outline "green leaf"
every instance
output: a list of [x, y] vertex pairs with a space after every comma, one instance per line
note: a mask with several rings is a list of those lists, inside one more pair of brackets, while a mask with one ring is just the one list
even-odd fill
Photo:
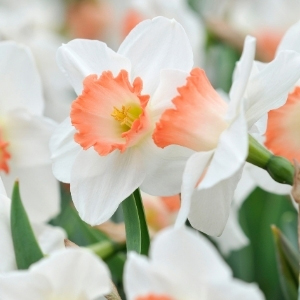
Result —
[[140, 193], [139, 189], [138, 189], [122, 202], [122, 206], [125, 224], [126, 232], [126, 237], [127, 251], [134, 251], [140, 254], [147, 255], [149, 250], [150, 243], [150, 239], [147, 225], [145, 217], [144, 210]]
[[277, 195], [269, 193], [257, 187], [242, 205], [239, 214], [239, 220], [243, 230], [250, 241], [249, 245], [237, 251], [233, 251], [230, 255], [227, 260], [234, 272], [234, 276], [248, 282], [257, 282], [261, 290], [265, 293], [266, 300], [281, 300], [285, 299], [280, 285], [276, 261], [275, 245], [273, 235], [270, 227], [273, 223], [282, 230], [291, 242], [290, 236], [282, 225], [284, 221], [282, 218], [285, 213], [293, 214], [295, 219], [294, 231], [296, 232], [297, 228], [296, 224], [297, 218], [297, 214], [288, 196]]
[[16, 261], [18, 269], [29, 269], [30, 265], [38, 261], [43, 258], [43, 254], [36, 239], [26, 212], [22, 203], [19, 190], [19, 186], [18, 182], [16, 182], [13, 189], [11, 208], [11, 229]]
[[277, 264], [278, 266], [281, 285], [284, 295], [287, 300], [292, 300], [297, 299], [298, 291], [298, 284], [299, 264], [298, 255], [289, 242], [279, 229], [275, 226], [272, 226], [272, 229], [275, 242], [276, 250]]

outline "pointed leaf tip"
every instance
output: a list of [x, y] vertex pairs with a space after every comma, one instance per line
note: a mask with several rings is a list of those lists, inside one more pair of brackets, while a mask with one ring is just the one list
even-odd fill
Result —
[[287, 239], [282, 233], [279, 228], [272, 224], [271, 228], [274, 236], [276, 253], [277, 263], [281, 286], [285, 297], [285, 299], [297, 299], [298, 291], [298, 282], [299, 266], [299, 262], [297, 252], [293, 248]]

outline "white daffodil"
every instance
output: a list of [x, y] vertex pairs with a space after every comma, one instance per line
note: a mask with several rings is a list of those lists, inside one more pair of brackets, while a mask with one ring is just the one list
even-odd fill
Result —
[[14, 181], [18, 179], [20, 183], [21, 196], [27, 211], [32, 221], [37, 222], [42, 222], [48, 220], [59, 212], [59, 186], [51, 171], [50, 151], [48, 146], [50, 137], [56, 125], [54, 122], [43, 117], [43, 110], [44, 104], [40, 79], [32, 56], [28, 49], [13, 42], [0, 42], [0, 143], [0, 173], [7, 191], [11, 191]]
[[178, 229], [168, 228], [157, 234], [152, 243], [150, 251], [149, 259], [132, 252], [129, 256], [125, 266], [124, 277], [124, 284], [127, 300], [213, 300], [217, 299], [224, 300], [247, 299], [251, 300], [260, 299], [264, 299], [263, 294], [255, 284], [250, 284], [233, 278], [231, 269], [224, 262], [216, 250], [207, 239], [194, 231], [185, 227]]
[[96, 300], [110, 292], [110, 275], [107, 267], [99, 258], [89, 251], [84, 249], [78, 248], [74, 249], [66, 249], [58, 251], [46, 258], [34, 264], [26, 271], [17, 271], [0, 275], [0, 296], [2, 300], [67, 300]]
[[[1, 238], [0, 257], [0, 273], [4, 273], [15, 270], [17, 269], [12, 238], [11, 234], [10, 217], [10, 209], [11, 201], [8, 197], [1, 179], [0, 180], [0, 234]], [[66, 236], [65, 232], [60, 228], [51, 226], [43, 223], [31, 223], [36, 238], [40, 246], [43, 253], [48, 254], [60, 249], [64, 249], [64, 239]], [[0, 299], [1, 297], [1, 291], [0, 293]]]
[[252, 131], [256, 124], [269, 110], [279, 107], [285, 103], [288, 93], [300, 76], [300, 55], [293, 51], [283, 51], [270, 63], [260, 69], [252, 68], [255, 49], [255, 38], [247, 37], [244, 50], [235, 72], [234, 81], [230, 93], [230, 101], [228, 105], [217, 93], [210, 84], [203, 71], [196, 69], [192, 71], [185, 86], [178, 89], [180, 95], [173, 100], [176, 109], [168, 109], [163, 113], [154, 133], [153, 138], [158, 146], [163, 147], [174, 144], [187, 147], [198, 152], [189, 158], [183, 175], [182, 194], [182, 204], [177, 221], [178, 226], [184, 223], [187, 216], [193, 227], [211, 235], [221, 235], [227, 221], [234, 192], [240, 178], [248, 153], [248, 131]]
[[[267, 124], [265, 144], [267, 148], [271, 150], [274, 154], [283, 156], [292, 162], [294, 158], [300, 161], [300, 144], [299, 140], [300, 130], [300, 79], [296, 84], [294, 89], [290, 93], [285, 105], [275, 110], [271, 111], [268, 115], [268, 124]], [[293, 50], [300, 54], [300, 20], [287, 31], [278, 47], [276, 56], [280, 55], [281, 52], [287, 50]]]
[[193, 64], [192, 50], [187, 37], [181, 25], [174, 20], [159, 17], [140, 23], [126, 38], [116, 53], [100, 41], [74, 40], [58, 49], [57, 59], [62, 71], [66, 74], [78, 95], [71, 108], [71, 118], [64, 121], [58, 128], [53, 136], [50, 144], [53, 162], [53, 170], [56, 178], [64, 182], [70, 182], [73, 201], [82, 219], [91, 224], [99, 224], [109, 219], [123, 200], [139, 187], [144, 191], [153, 195], [167, 196], [179, 193], [182, 174], [185, 162], [192, 151], [176, 146], [163, 150], [155, 145], [151, 137], [155, 123], [164, 109], [171, 106], [171, 100], [177, 93], [177, 87], [183, 84]]
[[[260, 120], [260, 124], [261, 130], [255, 132], [255, 136], [258, 141], [265, 146], [276, 155], [282, 156], [289, 160], [293, 163], [293, 159], [300, 160], [300, 145], [299, 141], [300, 129], [299, 123], [300, 115], [300, 82], [299, 79], [291, 89], [286, 102], [283, 106], [269, 112], [268, 117]], [[255, 184], [268, 192], [286, 195], [291, 193], [291, 186], [275, 182], [266, 171], [250, 164], [246, 164], [245, 171], [252, 176], [248, 182], [252, 180]], [[277, 49], [276, 57], [280, 54], [281, 51], [291, 50], [300, 53], [300, 22], [296, 22], [284, 35]], [[267, 65], [256, 61], [254, 66], [258, 69], [266, 66]]]

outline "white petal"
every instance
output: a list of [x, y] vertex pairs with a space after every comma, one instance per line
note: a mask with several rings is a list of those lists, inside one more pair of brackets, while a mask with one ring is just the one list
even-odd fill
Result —
[[2, 196], [6, 196], [7, 198], [7, 193], [5, 188], [4, 185], [4, 184], [1, 177], [0, 178], [0, 195]]
[[11, 234], [10, 221], [10, 199], [3, 195], [0, 195], [0, 234], [1, 238], [0, 243], [0, 273], [10, 271], [16, 269], [16, 265], [14, 251]]
[[71, 185], [71, 192], [75, 206], [83, 220], [92, 225], [100, 224], [108, 220], [116, 210], [121, 202], [126, 198], [137, 188], [141, 185], [145, 177], [145, 170], [140, 153], [133, 148], [131, 148], [122, 153], [115, 151], [104, 157], [99, 155], [93, 148], [86, 151], [82, 150], [77, 157], [72, 170]]
[[106, 44], [102, 42], [94, 40], [75, 39], [60, 47], [57, 52], [57, 62], [61, 70], [66, 76], [73, 87], [77, 94], [81, 93], [83, 85], [82, 84], [84, 78], [91, 74], [101, 75], [103, 71], [111, 71], [116, 76], [122, 68], [130, 72], [131, 65], [128, 59], [108, 48]]
[[174, 291], [174, 287], [168, 282], [168, 277], [166, 278], [160, 274], [158, 270], [155, 270], [151, 264], [146, 257], [141, 256], [131, 251], [128, 256], [125, 266], [124, 273], [124, 287], [128, 300], [134, 300], [138, 298], [138, 296], [145, 296], [150, 294], [165, 295], [172, 295]]
[[186, 162], [193, 152], [189, 149], [180, 146], [174, 145], [169, 146], [163, 149], [156, 146], [151, 138], [141, 147], [143, 154], [143, 159], [146, 166], [146, 176], [141, 186], [141, 190], [151, 195], [158, 196], [171, 196], [180, 193], [180, 189], [183, 171], [185, 167]]
[[32, 55], [29, 49], [14, 42], [0, 42], [0, 95], [1, 93], [0, 101], [1, 115], [2, 115], [14, 109], [23, 108], [27, 109], [34, 114], [41, 115], [44, 108], [44, 104], [41, 81]]
[[121, 45], [117, 52], [129, 58], [132, 64], [132, 78], [141, 77], [143, 81], [143, 93], [152, 95], [158, 86], [160, 71], [163, 69], [178, 69], [186, 72], [190, 71], [193, 65], [193, 56], [191, 46], [184, 30], [180, 24], [173, 19], [171, 20], [161, 17], [157, 17], [152, 20], [147, 20], [142, 22], [133, 29]]
[[247, 283], [237, 279], [233, 279], [229, 282], [219, 281], [212, 283], [210, 287], [206, 290], [206, 294], [207, 299], [211, 299], [234, 300], [241, 300], [239, 299], [248, 300], [264, 300], [265, 298], [263, 294], [259, 289], [259, 287], [255, 284]]
[[242, 229], [239, 223], [238, 218], [238, 213], [235, 209], [231, 209], [229, 217], [227, 223], [223, 232], [221, 236], [217, 237], [212, 237], [212, 239], [216, 242], [220, 249], [222, 253], [226, 256], [232, 251], [241, 249], [249, 244], [249, 241]]
[[212, 150], [208, 152], [202, 152], [193, 154], [188, 160], [185, 167], [183, 175], [181, 193], [181, 205], [176, 221], [175, 226], [180, 227], [184, 225], [188, 217], [190, 210], [193, 192], [202, 175], [208, 166], [211, 160], [214, 153]]
[[[135, 299], [139, 296], [144, 296], [148, 294], [166, 295], [173, 299], [231, 299], [228, 295], [235, 296], [232, 299], [241, 299], [236, 297], [242, 295], [249, 299], [248, 295], [253, 296], [253, 299], [263, 299], [262, 294], [256, 286], [239, 281], [232, 278], [232, 271], [225, 263], [214, 247], [205, 237], [186, 227], [181, 227], [180, 229], [168, 228], [163, 230], [156, 235], [152, 242], [149, 260], [134, 253], [130, 254], [125, 266], [124, 281], [125, 289], [129, 300]], [[218, 297], [209, 297], [214, 295], [218, 295]]]
[[53, 252], [58, 250], [65, 249], [65, 247], [64, 240], [67, 236], [65, 232], [62, 228], [53, 226], [47, 224], [39, 223], [33, 224], [32, 222], [32, 227], [39, 244], [44, 254], [48, 255]]
[[[240, 113], [230, 126], [221, 134], [218, 145], [211, 162], [203, 179], [196, 188], [191, 190], [192, 186], [188, 187], [190, 191], [182, 195], [182, 202], [191, 203], [189, 217], [188, 217], [193, 227], [208, 234], [218, 236], [222, 233], [227, 221], [234, 192], [241, 175], [248, 151], [248, 137], [245, 119], [242, 111]], [[242, 106], [239, 107], [242, 110]]]
[[185, 227], [176, 230], [169, 228], [160, 232], [152, 242], [150, 254], [152, 262], [153, 268], [157, 270], [162, 274], [169, 277], [174, 287], [174, 296], [178, 296], [174, 299], [197, 299], [202, 292], [203, 287], [209, 285], [210, 281], [218, 279], [224, 281], [229, 280], [232, 273], [230, 269], [224, 262], [214, 247], [206, 238], [195, 232]]
[[110, 292], [110, 277], [108, 269], [104, 263], [95, 255], [91, 252], [85, 249], [80, 248], [63, 250], [57, 252], [33, 265], [29, 270], [33, 273], [42, 275], [47, 278], [51, 285], [52, 291], [61, 296], [62, 298], [67, 296], [76, 298], [81, 294], [86, 294], [88, 299], [94, 299], [99, 296], [106, 294]]
[[293, 50], [300, 53], [300, 34], [299, 36], [300, 28], [300, 21], [299, 21], [296, 23], [287, 30], [279, 45], [277, 49], [277, 55], [280, 51], [287, 50]]
[[246, 89], [251, 72], [253, 64], [255, 52], [256, 42], [255, 38], [251, 37], [252, 36], [247, 36], [244, 43], [244, 47], [242, 55], [239, 62], [237, 62], [233, 77], [233, 83], [231, 87], [229, 95], [230, 95], [230, 103], [227, 116], [229, 120], [233, 119], [239, 111], [239, 104], [243, 96]]
[[229, 215], [235, 189], [241, 176], [243, 165], [242, 167], [229, 177], [217, 183], [212, 187], [199, 190], [195, 188], [193, 195], [188, 218], [192, 226], [193, 227], [209, 235], [220, 236], [225, 228]]
[[5, 274], [0, 275], [0, 280], [1, 300], [37, 300], [44, 300], [48, 298], [51, 294], [51, 288], [49, 283], [47, 279], [43, 276], [39, 274], [34, 274], [24, 271], [19, 271], [17, 272], [12, 272]]
[[277, 108], [283, 105], [286, 101], [288, 94], [293, 88], [295, 84], [300, 77], [300, 54], [292, 51], [281, 51], [275, 59], [259, 72], [257, 74], [250, 78], [248, 86], [247, 85], [245, 104], [246, 117], [248, 124], [248, 128], [250, 128], [262, 117], [269, 111]]
[[71, 124], [70, 118], [68, 118], [58, 126], [54, 132], [51, 138], [50, 143], [50, 147], [52, 163], [53, 173], [56, 178], [61, 181], [66, 183], [70, 183], [71, 179], [71, 170], [74, 163], [76, 157], [82, 148], [81, 146], [74, 141], [75, 128]]
[[18, 179], [20, 184], [20, 192], [23, 203], [31, 221], [36, 222], [44, 222], [49, 220], [58, 214], [60, 210], [60, 199], [59, 186], [58, 182], [54, 177], [52, 173], [51, 164], [42, 166], [29, 168], [15, 168], [7, 175], [2, 175], [3, 181], [7, 190], [11, 193], [15, 181]]
[[223, 180], [228, 178], [238, 172], [244, 164], [248, 154], [248, 137], [246, 121], [242, 111], [242, 107], [240, 107], [240, 113], [228, 128], [221, 134], [214, 156], [210, 165], [204, 178], [198, 186], [198, 189], [203, 189], [210, 188]]
[[149, 106], [151, 110], [151, 114], [154, 120], [154, 121], [158, 121], [161, 114], [168, 108], [173, 107], [172, 100], [179, 94], [177, 89], [185, 85], [186, 84], [186, 80], [189, 75], [187, 72], [176, 70], [161, 70], [160, 75], [160, 79], [158, 87], [155, 92], [153, 96], [150, 100]]
[[41, 165], [50, 164], [50, 157], [49, 142], [51, 135], [56, 127], [56, 123], [49, 119], [43, 117], [32, 115], [23, 109], [21, 110], [16, 110], [8, 114], [4, 124], [4, 132], [7, 137], [9, 144], [9, 151], [11, 155], [11, 160], [9, 164], [12, 168], [17, 167], [19, 168], [40, 166]]
[[262, 137], [265, 133], [267, 128], [268, 120], [268, 114], [265, 114], [247, 131], [257, 139], [262, 139]]
[[255, 182], [247, 168], [248, 164], [247, 162], [243, 170], [242, 176], [238, 184], [234, 194], [234, 201], [233, 203], [236, 208], [239, 209], [243, 203], [250, 194], [255, 188], [257, 186]]
[[[174, 277], [176, 276], [184, 276], [188, 280], [194, 279], [195, 281], [215, 279], [225, 279], [231, 276], [231, 270], [224, 262], [213, 245], [203, 236], [197, 232], [185, 226], [177, 229], [170, 227], [159, 232], [155, 237], [151, 245], [150, 257], [157, 268], [160, 266], [174, 272]], [[174, 271], [176, 267], [177, 272]]]

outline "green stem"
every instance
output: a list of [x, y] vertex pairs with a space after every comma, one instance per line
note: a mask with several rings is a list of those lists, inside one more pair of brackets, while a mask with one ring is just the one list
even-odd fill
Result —
[[142, 201], [139, 189], [137, 189], [127, 198], [122, 202], [122, 206], [124, 218], [126, 233], [126, 237], [127, 251], [134, 251], [140, 254], [147, 255], [149, 250], [150, 243], [150, 239], [147, 225], [144, 210]]
[[256, 140], [249, 134], [249, 153], [246, 161], [266, 170], [274, 180], [280, 183], [286, 184], [293, 185], [294, 170], [294, 166], [288, 160], [283, 157], [277, 156], [274, 155]]

